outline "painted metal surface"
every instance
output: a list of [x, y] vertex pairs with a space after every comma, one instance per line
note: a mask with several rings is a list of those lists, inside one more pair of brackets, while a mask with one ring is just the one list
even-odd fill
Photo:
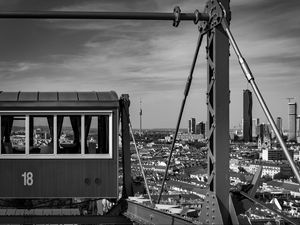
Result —
[[[230, 224], [229, 207], [229, 124], [229, 44], [228, 37], [224, 34], [223, 26], [219, 25], [207, 33], [207, 60], [208, 64], [207, 71], [207, 103], [208, 141], [208, 183], [209, 191], [213, 192], [218, 200], [219, 210], [222, 215], [222, 224]], [[229, 11], [229, 0], [222, 0], [220, 1], [225, 8], [228, 13]], [[205, 217], [203, 210], [200, 215], [201, 218]], [[203, 207], [207, 207], [207, 203], [204, 203]], [[210, 11], [213, 9], [207, 8], [206, 10]]]
[[[63, 197], [97, 197], [118, 198], [118, 175], [116, 159], [107, 160], [101, 159], [93, 160], [95, 159], [9, 159], [5, 159], [0, 161], [0, 178], [1, 182], [0, 189], [0, 197], [23, 198], [34, 198], [38, 197], [42, 198]], [[23, 177], [25, 172], [27, 174], [31, 173], [30, 177]], [[29, 178], [28, 182], [24, 182]]]
[[193, 21], [196, 23], [202, 20], [208, 21], [209, 17], [206, 13], [201, 13], [197, 10], [193, 13], [180, 13], [182, 12], [177, 13], [175, 9], [180, 7], [175, 7], [174, 12], [172, 13], [148, 12], [79, 12], [57, 11], [37, 11], [33, 12], [29, 11], [25, 12], [0, 12], [0, 18], [5, 19], [14, 18], [14, 19], [18, 18], [25, 19], [111, 19], [144, 20], [171, 20], [178, 23], [182, 20], [186, 20]]
[[130, 145], [130, 141], [129, 120], [129, 108], [130, 104], [129, 95], [125, 94], [121, 96], [120, 101], [120, 110], [121, 122], [122, 144], [122, 151], [123, 173], [123, 183], [122, 198], [126, 198], [129, 196], [133, 196], [132, 182], [131, 173], [131, 160]]
[[220, 207], [215, 193], [210, 191], [209, 190], [206, 194], [205, 200], [204, 203], [206, 203], [202, 205], [201, 212], [199, 219], [200, 223], [204, 225], [214, 225], [223, 224], [223, 221], [222, 214], [220, 211]]
[[147, 206], [138, 204], [131, 201], [127, 201], [128, 203], [128, 207], [127, 212], [123, 214], [128, 217], [134, 221], [140, 224], [160, 224], [185, 225], [189, 225], [193, 224], [192, 221], [187, 220], [179, 216], [174, 215], [163, 212], [152, 208]]
[[[109, 126], [111, 127], [109, 136], [110, 140], [109, 148], [111, 152], [109, 157], [99, 155], [95, 156], [84, 154], [84, 150], [79, 154], [4, 154], [0, 155], [0, 197], [7, 198], [36, 198], [93, 197], [114, 198], [118, 198], [118, 112], [119, 101], [115, 92], [51, 92], [2, 92], [0, 95], [0, 115], [5, 114], [15, 115], [19, 114], [34, 115], [37, 113], [40, 115], [46, 115], [57, 112], [66, 115], [77, 113], [82, 115], [89, 114], [86, 110], [104, 109], [110, 109], [112, 114], [112, 119]], [[66, 103], [68, 103], [77, 109], [77, 111], [70, 111]], [[24, 112], [24, 104], [32, 110]], [[51, 107], [52, 102], [53, 104], [60, 103], [54, 107]], [[9, 112], [9, 109], [14, 109], [14, 112]], [[49, 110], [43, 112], [41, 109]], [[54, 141], [58, 138], [54, 136]], [[105, 112], [100, 110], [98, 113]], [[84, 149], [84, 145], [80, 146]]]
[[0, 110], [44, 110], [83, 110], [100, 109], [119, 108], [119, 101], [118, 97], [116, 93], [112, 91], [108, 92], [0, 92]]
[[81, 215], [77, 216], [69, 215], [50, 215], [46, 216], [28, 215], [13, 215], [15, 216], [9, 215], [2, 215], [4, 216], [0, 216], [0, 223], [3, 224], [127, 224], [125, 225], [133, 224], [129, 219], [124, 216], [95, 216], [87, 215], [83, 216]]

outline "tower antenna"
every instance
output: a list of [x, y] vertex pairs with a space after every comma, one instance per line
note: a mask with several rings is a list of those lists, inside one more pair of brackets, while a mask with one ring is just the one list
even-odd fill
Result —
[[139, 112], [140, 118], [140, 128], [139, 133], [141, 137], [142, 134], [142, 105], [141, 107], [142, 103], [141, 98], [140, 100], [140, 114]]

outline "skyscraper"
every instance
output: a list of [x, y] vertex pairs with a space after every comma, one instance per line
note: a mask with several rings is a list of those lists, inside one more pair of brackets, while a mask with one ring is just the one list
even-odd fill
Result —
[[249, 142], [252, 141], [252, 94], [250, 90], [246, 89], [247, 90], [243, 90], [243, 137], [245, 142]]
[[188, 122], [188, 133], [192, 133], [192, 121], [190, 119]]
[[200, 122], [196, 124], [196, 134], [200, 134]]
[[258, 127], [260, 123], [260, 122], [259, 118], [256, 118], [252, 119], [252, 138], [255, 138], [255, 140], [258, 136]]
[[194, 134], [196, 133], [196, 119], [195, 118], [191, 118], [191, 133]]
[[200, 134], [204, 135], [202, 136], [205, 137], [205, 132], [206, 128], [205, 130], [206, 124], [204, 122], [200, 122]]
[[297, 110], [297, 106], [296, 102], [291, 102], [287, 104], [289, 105], [288, 106], [289, 112], [288, 110], [289, 118], [289, 126], [288, 137], [288, 141], [296, 141], [296, 124]]
[[297, 143], [300, 143], [300, 115], [298, 115], [296, 119], [296, 135]]
[[276, 125], [281, 135], [282, 135], [283, 131], [282, 133], [282, 118], [281, 117], [277, 117], [276, 121]]

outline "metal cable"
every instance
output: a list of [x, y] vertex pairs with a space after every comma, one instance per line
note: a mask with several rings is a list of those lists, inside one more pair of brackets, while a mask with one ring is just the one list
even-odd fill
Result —
[[190, 88], [192, 81], [194, 69], [196, 64], [199, 51], [201, 44], [203, 39], [204, 33], [200, 33], [199, 36], [195, 52], [192, 64], [190, 71], [190, 73], [188, 77], [184, 93], [184, 97], [182, 101], [181, 107], [178, 119], [174, 137], [172, 143], [170, 154], [168, 160], [161, 187], [159, 195], [157, 202], [159, 204], [164, 187], [164, 186], [167, 176], [170, 164], [172, 157], [172, 155], [177, 137], [178, 132], [180, 125], [181, 120], [187, 97], [189, 93]]
[[222, 7], [224, 12], [224, 16], [222, 20], [222, 25], [234, 50], [236, 54], [241, 68], [246, 78], [251, 85], [256, 96], [274, 132], [280, 144], [289, 163], [297, 179], [299, 184], [300, 184], [300, 178], [299, 171], [292, 158], [289, 153], [285, 143], [279, 131], [269, 110], [256, 84], [254, 78], [250, 69], [246, 61], [243, 57], [240, 51], [230, 30], [226, 20], [226, 16], [225, 11], [222, 5], [220, 6]]
[[152, 205], [152, 200], [149, 189], [147, 182], [147, 181], [144, 171], [141, 161], [140, 155], [138, 150], [137, 147], [133, 132], [132, 126], [130, 120], [129, 122], [129, 126], [133, 141], [137, 155], [139, 163], [143, 178], [144, 178], [146, 189], [151, 205]]

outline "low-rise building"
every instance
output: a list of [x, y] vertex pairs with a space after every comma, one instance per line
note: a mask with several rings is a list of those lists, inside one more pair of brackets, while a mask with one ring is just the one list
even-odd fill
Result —
[[[263, 149], [262, 152], [262, 160], [267, 161], [277, 161], [286, 160], [286, 157], [282, 149]], [[289, 153], [292, 159], [294, 156], [294, 152], [293, 150], [289, 150]]]

